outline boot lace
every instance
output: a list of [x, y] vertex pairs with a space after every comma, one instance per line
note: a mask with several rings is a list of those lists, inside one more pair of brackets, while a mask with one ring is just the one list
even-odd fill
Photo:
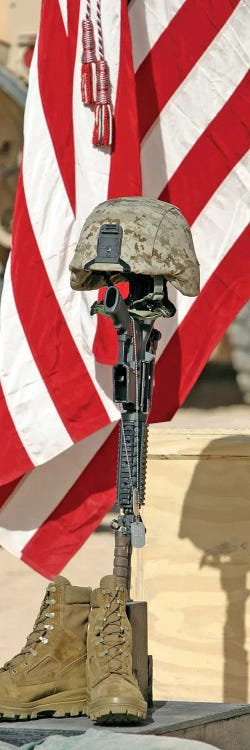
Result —
[[27, 664], [26, 659], [26, 655], [31, 654], [34, 656], [38, 654], [35, 647], [41, 642], [44, 644], [48, 644], [47, 632], [54, 629], [54, 626], [49, 621], [55, 617], [55, 612], [51, 611], [51, 607], [56, 604], [56, 600], [50, 595], [56, 591], [56, 586], [49, 586], [47, 589], [46, 594], [43, 600], [37, 617], [34, 624], [32, 632], [28, 635], [25, 646], [21, 650], [21, 651], [4, 664], [0, 671], [6, 671], [10, 670], [14, 673], [16, 673], [16, 667], [21, 663]]
[[96, 644], [103, 647], [99, 655], [105, 657], [109, 672], [121, 673], [125, 670], [124, 657], [127, 640], [127, 627], [124, 621], [124, 616], [121, 611], [121, 604], [124, 608], [123, 602], [119, 600], [119, 590], [113, 595], [109, 595], [109, 599], [108, 603], [104, 604], [105, 614], [100, 623], [96, 627]]

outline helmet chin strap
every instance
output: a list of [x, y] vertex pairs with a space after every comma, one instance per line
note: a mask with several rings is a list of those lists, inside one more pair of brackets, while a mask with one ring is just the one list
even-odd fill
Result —
[[[162, 276], [154, 276], [152, 277], [140, 275], [140, 282], [136, 274], [131, 274], [129, 279], [130, 283], [130, 296], [129, 301], [131, 301], [129, 307], [131, 316], [134, 317], [144, 318], [149, 317], [153, 314], [155, 318], [160, 316], [167, 317], [172, 317], [176, 311], [175, 305], [168, 299], [166, 279]], [[149, 292], [147, 288], [145, 294], [140, 298], [138, 298], [138, 292], [140, 295], [141, 288], [143, 294], [143, 283], [145, 291], [145, 283], [142, 279], [150, 280]]]
[[[177, 310], [168, 297], [166, 279], [162, 276], [151, 276], [140, 274], [130, 274], [125, 276], [129, 283], [129, 295], [125, 302], [127, 308], [130, 316], [134, 319], [141, 320], [151, 319], [153, 321], [160, 317], [168, 318], [173, 316]], [[91, 308], [91, 315], [98, 313], [107, 316], [108, 314], [104, 302], [99, 302], [95, 301]], [[108, 288], [114, 286], [111, 279], [112, 275], [106, 272], [105, 275]]]

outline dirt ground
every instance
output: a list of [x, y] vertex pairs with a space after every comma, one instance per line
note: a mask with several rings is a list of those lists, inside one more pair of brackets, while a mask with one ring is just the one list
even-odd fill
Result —
[[[1, 603], [0, 622], [0, 663], [2, 664], [17, 652], [24, 645], [27, 633], [31, 630], [47, 585], [46, 580], [23, 563], [1, 548], [0, 553], [1, 577], [0, 582], [0, 599]], [[101, 576], [112, 572], [113, 556], [113, 536], [110, 526], [112, 515], [105, 518], [101, 526], [87, 541], [80, 551], [75, 555], [62, 572], [73, 584], [97, 587]], [[210, 409], [194, 407], [180, 409], [172, 421], [166, 427], [176, 430], [185, 428], [202, 429], [250, 429], [250, 407], [239, 403]], [[165, 424], [160, 424], [163, 429]]]

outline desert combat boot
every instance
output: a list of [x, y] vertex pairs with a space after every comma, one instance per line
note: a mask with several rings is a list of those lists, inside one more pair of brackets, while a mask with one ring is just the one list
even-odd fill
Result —
[[56, 576], [54, 583], [49, 583], [31, 634], [28, 636], [26, 644], [21, 652], [8, 661], [0, 671], [0, 718], [22, 719], [35, 718], [42, 712], [52, 712], [55, 717], [85, 713], [86, 703], [86, 647], [91, 589], [72, 586], [63, 576]]
[[100, 588], [93, 591], [91, 597], [91, 607], [87, 643], [87, 679], [89, 695], [88, 700], [88, 714], [92, 720], [97, 720], [101, 723], [122, 723], [141, 720], [146, 717], [147, 705], [140, 691], [135, 677], [132, 672], [132, 637], [131, 626], [126, 614], [127, 593], [125, 587], [118, 585], [115, 576], [105, 576], [100, 583]]

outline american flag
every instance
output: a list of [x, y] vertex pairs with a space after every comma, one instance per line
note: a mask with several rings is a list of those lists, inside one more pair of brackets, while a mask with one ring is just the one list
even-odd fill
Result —
[[166, 200], [179, 206], [190, 224], [201, 269], [201, 294], [194, 300], [169, 289], [171, 298], [177, 305], [178, 315], [161, 325], [162, 335], [158, 355], [152, 421], [168, 421], [184, 400], [225, 329], [250, 296], [250, 255], [247, 240], [249, 186], [248, 73], [249, 59], [247, 54], [249, 6], [245, 0], [131, 0], [127, 9], [126, 0], [102, 0], [101, 7], [105, 55], [110, 69], [116, 131], [114, 152], [92, 147], [93, 111], [81, 103], [80, 80], [81, 58], [81, 25], [85, 4], [79, 0], [42, 0], [40, 28], [32, 64], [24, 127], [24, 150], [16, 201], [11, 259], [6, 272], [1, 308], [1, 389], [0, 544], [48, 578], [58, 573], [91, 533], [114, 501], [115, 493], [118, 412], [111, 397], [111, 366], [116, 356], [115, 335], [110, 322], [88, 315], [96, 293], [78, 293], [70, 291], [68, 266], [84, 220], [96, 204], [108, 198], [141, 194]]

